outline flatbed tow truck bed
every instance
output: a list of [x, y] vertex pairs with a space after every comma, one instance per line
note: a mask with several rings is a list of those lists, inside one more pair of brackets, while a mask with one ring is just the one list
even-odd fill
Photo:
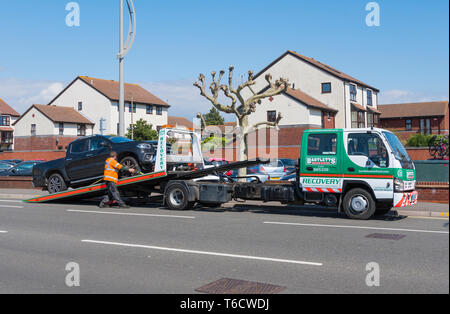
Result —
[[[149, 191], [154, 190], [156, 186], [164, 185], [173, 180], [184, 180], [186, 181], [198, 179], [216, 173], [223, 173], [228, 171], [252, 166], [267, 162], [267, 160], [257, 159], [248, 161], [238, 162], [213, 168], [209, 168], [192, 171], [164, 171], [146, 174], [132, 177], [124, 178], [118, 181], [117, 186], [120, 191]], [[107, 188], [105, 183], [98, 184], [48, 195], [33, 198], [23, 201], [27, 203], [45, 203], [67, 201], [92, 198], [105, 195]]]

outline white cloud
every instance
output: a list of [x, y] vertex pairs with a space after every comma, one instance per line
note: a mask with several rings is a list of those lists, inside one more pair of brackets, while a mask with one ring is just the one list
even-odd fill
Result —
[[379, 103], [382, 104], [405, 103], [414, 102], [424, 102], [435, 101], [448, 100], [449, 96], [448, 92], [446, 93], [437, 93], [416, 91], [400, 90], [388, 90], [380, 93], [380, 99]]
[[46, 104], [52, 100], [64, 87], [64, 83], [59, 82], [39, 81], [27, 80], [11, 78], [0, 78], [0, 97], [4, 99], [7, 103], [20, 113], [22, 113], [34, 104]]

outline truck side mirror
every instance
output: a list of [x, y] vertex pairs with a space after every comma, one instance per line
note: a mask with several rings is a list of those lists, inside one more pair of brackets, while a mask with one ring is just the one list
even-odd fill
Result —
[[101, 148], [111, 148], [111, 145], [109, 143], [105, 142], [101, 142], [100, 145]]

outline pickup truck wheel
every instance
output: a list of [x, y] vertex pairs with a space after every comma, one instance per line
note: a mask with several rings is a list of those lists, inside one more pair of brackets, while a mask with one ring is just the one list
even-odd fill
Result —
[[[134, 157], [129, 156], [124, 158], [119, 163], [130, 169], [135, 169], [137, 173], [141, 171], [141, 169], [138, 162], [137, 161]], [[125, 173], [123, 176], [127, 177], [131, 175], [129, 173]]]
[[192, 208], [195, 204], [195, 202], [189, 202], [189, 192], [185, 186], [181, 184], [174, 184], [169, 186], [165, 193], [165, 200], [167, 207], [171, 210], [187, 210]]
[[371, 218], [375, 214], [376, 208], [376, 204], [371, 194], [367, 191], [360, 188], [356, 188], [351, 190], [344, 196], [343, 205], [344, 211], [348, 217], [352, 219], [363, 220], [367, 220]]
[[61, 175], [56, 173], [51, 175], [48, 180], [48, 190], [50, 194], [58, 193], [63, 191], [67, 190], [67, 185], [62, 176]]

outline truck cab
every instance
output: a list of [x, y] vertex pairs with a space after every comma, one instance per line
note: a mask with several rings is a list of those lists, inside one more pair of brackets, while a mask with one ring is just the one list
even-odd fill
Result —
[[301, 147], [301, 155], [298, 184], [300, 189], [304, 194], [304, 201], [312, 203], [323, 203], [330, 206], [337, 206], [353, 219], [367, 219], [376, 214], [385, 214], [395, 207], [411, 206], [417, 203], [417, 194], [415, 190], [416, 176], [414, 165], [402, 144], [394, 134], [386, 130], [375, 128], [369, 129], [330, 129], [308, 130], [304, 132]]

